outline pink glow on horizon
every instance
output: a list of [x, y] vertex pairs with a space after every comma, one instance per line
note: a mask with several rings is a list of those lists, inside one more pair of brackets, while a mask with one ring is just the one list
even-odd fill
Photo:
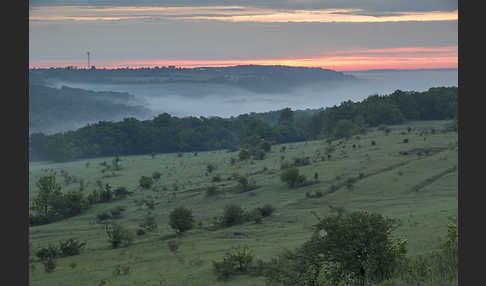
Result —
[[[207, 67], [221, 67], [239, 65], [276, 65], [310, 67], [318, 67], [340, 71], [351, 71], [375, 69], [422, 69], [445, 68], [458, 68], [458, 57], [457, 46], [451, 47], [412, 47], [381, 49], [372, 49], [346, 50], [334, 51], [325, 53], [321, 56], [306, 58], [256, 59], [232, 60], [178, 60], [156, 59], [140, 59], [112, 61], [108, 60], [96, 60], [91, 63], [98, 68], [112, 69], [129, 67], [131, 68], [173, 66], [186, 68]], [[86, 68], [86, 60], [59, 60], [39, 61], [30, 62], [30, 68], [41, 68], [75, 66], [82, 68]]]

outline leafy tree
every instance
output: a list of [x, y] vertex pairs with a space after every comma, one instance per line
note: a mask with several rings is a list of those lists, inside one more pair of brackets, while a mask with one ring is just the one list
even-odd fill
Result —
[[60, 200], [62, 200], [62, 195], [61, 188], [60, 184], [56, 183], [56, 178], [55, 174], [51, 174], [40, 177], [36, 185], [39, 191], [35, 199], [34, 198], [32, 209], [40, 215], [44, 217], [49, 218], [57, 214], [58, 210], [56, 209], [56, 205], [58, 205]]
[[181, 234], [193, 228], [195, 223], [194, 216], [193, 218], [192, 212], [190, 209], [183, 207], [178, 207], [171, 212], [169, 216], [169, 226], [175, 230], [177, 234]]

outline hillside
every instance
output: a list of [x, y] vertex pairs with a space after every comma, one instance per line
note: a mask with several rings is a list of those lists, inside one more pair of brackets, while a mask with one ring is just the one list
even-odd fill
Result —
[[149, 84], [202, 83], [228, 85], [235, 86], [256, 92], [274, 93], [285, 92], [298, 86], [322, 82], [332, 84], [344, 82], [354, 82], [358, 81], [354, 76], [348, 75], [328, 69], [282, 66], [239, 65], [241, 66], [219, 67], [189, 68], [163, 67], [150, 68], [90, 69], [59, 68], [45, 69], [30, 69], [29, 74], [33, 82], [40, 82], [47, 83], [55, 81], [70, 82], [107, 83], [114, 84]]
[[[448, 216], [457, 215], [458, 181], [457, 167], [458, 161], [458, 133], [444, 129], [451, 121], [415, 121], [404, 125], [390, 126], [390, 133], [374, 128], [363, 134], [347, 140], [337, 140], [327, 143], [323, 140], [274, 145], [263, 160], [250, 160], [231, 162], [231, 158], [238, 158], [238, 153], [221, 150], [195, 153], [172, 153], [121, 157], [121, 169], [112, 177], [102, 173], [102, 161], [110, 162], [114, 157], [108, 157], [62, 163], [29, 163], [30, 200], [37, 196], [35, 182], [42, 176], [55, 171], [63, 192], [78, 189], [79, 183], [65, 184], [60, 170], [86, 182], [85, 194], [96, 188], [98, 180], [115, 188], [123, 186], [135, 193], [127, 198], [108, 203], [95, 204], [81, 215], [49, 224], [29, 227], [29, 239], [35, 249], [71, 237], [86, 241], [86, 249], [79, 255], [57, 259], [57, 267], [53, 273], [45, 273], [41, 264], [36, 262], [37, 269], [29, 273], [30, 285], [257, 285], [265, 285], [263, 277], [237, 276], [227, 281], [218, 281], [213, 271], [212, 261], [221, 259], [230, 246], [248, 245], [257, 258], [268, 261], [286, 249], [299, 246], [309, 238], [316, 220], [312, 211], [321, 216], [331, 213], [331, 207], [342, 207], [347, 210], [368, 210], [401, 220], [402, 224], [395, 232], [396, 236], [408, 239], [409, 256], [427, 253], [437, 248], [439, 239], [445, 235]], [[126, 209], [117, 221], [134, 233], [149, 211], [155, 218], [158, 228], [142, 236], [136, 236], [132, 246], [111, 250], [102, 224], [96, 223], [97, 214], [124, 205]], [[269, 203], [277, 209], [259, 225], [251, 222], [228, 228], [216, 229], [212, 227], [214, 217], [222, 214], [224, 206], [234, 202], [248, 210]], [[174, 231], [168, 225], [168, 214], [179, 205], [190, 208], [200, 226], [186, 233], [180, 240], [179, 251], [169, 251], [168, 242], [175, 239]], [[318, 183], [292, 190], [280, 180], [282, 162], [309, 156], [311, 165], [298, 168], [311, 181], [318, 172]], [[260, 187], [244, 193], [235, 191], [236, 181], [230, 178], [235, 173], [246, 175]], [[140, 176], [152, 176], [156, 170], [163, 175], [149, 191], [138, 187]], [[213, 184], [222, 193], [207, 198], [206, 189]], [[114, 275], [118, 265], [130, 267], [127, 275]], [[306, 192], [322, 191], [323, 196], [319, 198], [306, 198]], [[217, 167], [212, 173], [205, 175], [209, 163]], [[331, 158], [326, 157], [328, 146], [335, 146]], [[357, 178], [361, 172], [361, 177], [349, 186], [345, 182], [350, 178]], [[220, 175], [221, 182], [211, 182], [216, 175]], [[154, 209], [149, 209], [149, 201], [153, 201]]]
[[134, 96], [127, 93], [111, 92], [97, 92], [75, 88], [71, 88], [64, 86], [59, 89], [33, 84], [29, 84], [29, 133], [42, 132], [48, 134], [76, 129], [86, 125], [86, 124], [101, 121], [121, 120], [122, 118], [135, 116], [141, 118], [148, 118], [153, 113], [143, 106], [130, 104]]

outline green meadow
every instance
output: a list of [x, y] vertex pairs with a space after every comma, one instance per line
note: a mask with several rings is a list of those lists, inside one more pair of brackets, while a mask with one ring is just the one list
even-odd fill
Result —
[[[240, 275], [225, 281], [218, 281], [213, 271], [212, 261], [219, 261], [231, 246], [249, 246], [256, 258], [268, 261], [286, 249], [296, 248], [310, 238], [317, 216], [322, 217], [331, 214], [332, 208], [341, 207], [348, 211], [367, 210], [401, 220], [401, 225], [393, 234], [408, 240], [408, 256], [425, 254], [438, 248], [447, 231], [448, 217], [458, 215], [458, 132], [442, 131], [450, 121], [422, 121], [392, 126], [389, 135], [377, 128], [371, 129], [364, 135], [354, 136], [350, 139], [328, 142], [321, 140], [275, 145], [263, 160], [238, 160], [238, 152], [223, 150], [193, 153], [177, 153], [136, 156], [121, 156], [121, 170], [110, 176], [102, 173], [102, 161], [111, 164], [112, 157], [98, 158], [62, 163], [31, 163], [29, 167], [29, 200], [35, 198], [37, 191], [35, 183], [42, 176], [57, 171], [56, 179], [62, 186], [63, 192], [79, 188], [79, 182], [66, 184], [60, 174], [61, 170], [85, 182], [85, 194], [97, 187], [97, 181], [116, 187], [125, 187], [134, 194], [115, 202], [95, 204], [81, 215], [56, 222], [29, 228], [29, 241], [34, 249], [74, 237], [87, 243], [84, 251], [79, 255], [56, 259], [57, 267], [52, 273], [45, 273], [41, 263], [35, 263], [36, 268], [29, 272], [30, 285], [235, 285], [266, 285], [263, 277]], [[276, 210], [272, 215], [264, 218], [262, 224], [248, 223], [227, 228], [212, 228], [215, 217], [222, 215], [224, 207], [231, 203], [238, 204], [248, 210], [270, 203]], [[135, 234], [132, 246], [111, 249], [103, 224], [96, 222], [97, 214], [117, 206], [125, 206], [125, 210], [117, 222]], [[179, 249], [175, 252], [169, 251], [168, 242], [175, 238], [175, 231], [169, 227], [169, 213], [178, 206], [190, 207], [198, 225], [183, 235]], [[280, 180], [282, 162], [309, 156], [311, 165], [297, 167], [311, 182], [318, 173], [318, 183], [298, 188], [290, 188]], [[246, 176], [255, 182], [258, 188], [247, 192], [235, 192], [236, 181], [232, 178], [235, 173]], [[155, 217], [158, 228], [141, 236], [135, 235], [138, 226], [149, 212]], [[151, 176], [156, 170], [163, 175], [150, 190], [139, 188], [140, 176]], [[129, 266], [129, 273], [117, 276], [112, 272], [119, 266]], [[213, 196], [206, 196], [208, 186], [216, 186], [219, 193]], [[306, 193], [322, 192], [322, 197], [308, 198]], [[334, 145], [334, 150], [329, 159], [325, 150]], [[148, 208], [143, 200], [155, 202], [152, 210]], [[207, 164], [212, 164], [217, 168], [208, 174]], [[218, 182], [211, 182], [216, 174], [222, 179]], [[358, 178], [351, 184], [346, 182], [350, 178]], [[231, 158], [237, 161], [232, 165]]]

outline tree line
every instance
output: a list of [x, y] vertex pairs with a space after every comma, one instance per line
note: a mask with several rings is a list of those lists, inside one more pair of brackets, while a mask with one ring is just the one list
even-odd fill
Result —
[[49, 160], [54, 161], [65, 161], [102, 156], [133, 155], [156, 153], [191, 152], [225, 149], [234, 150], [248, 146], [259, 137], [276, 144], [333, 137], [340, 138], [361, 132], [366, 128], [380, 125], [399, 124], [411, 120], [434, 120], [457, 119], [458, 87], [438, 87], [422, 92], [397, 90], [389, 95], [372, 95], [360, 102], [346, 101], [337, 106], [329, 107], [307, 116], [296, 117], [290, 107], [279, 111], [278, 123], [271, 125], [251, 114], [246, 114], [231, 118], [209, 117], [189, 117], [179, 118], [166, 113], [161, 114], [150, 120], [138, 120], [134, 118], [127, 118], [118, 122], [101, 121], [75, 130], [48, 135], [41, 133], [31, 133], [29, 140], [29, 157], [31, 161]]

